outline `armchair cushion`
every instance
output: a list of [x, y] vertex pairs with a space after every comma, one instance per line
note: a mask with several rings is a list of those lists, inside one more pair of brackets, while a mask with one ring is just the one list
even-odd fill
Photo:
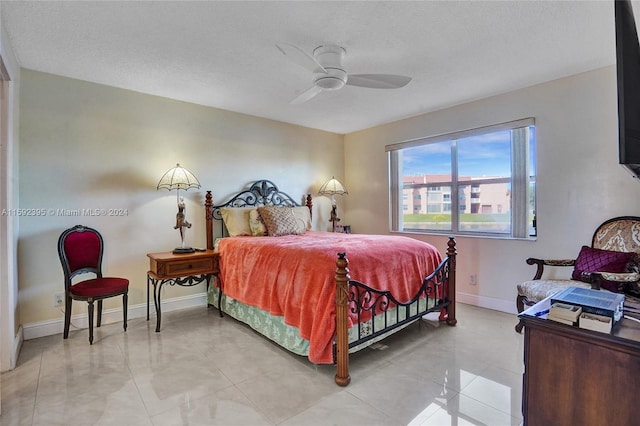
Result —
[[531, 280], [517, 284], [518, 294], [530, 301], [540, 301], [568, 287], [573, 286], [591, 289], [591, 284], [580, 281], [573, 280], [551, 279], [539, 279], [537, 280]]
[[[576, 260], [572, 276], [573, 280], [580, 281], [591, 282], [591, 273], [601, 272], [620, 273], [627, 271], [627, 264], [635, 258], [635, 252], [625, 252], [606, 250], [582, 246], [579, 254]], [[618, 282], [609, 281], [605, 278], [600, 283], [601, 287], [616, 292], [622, 291]]]

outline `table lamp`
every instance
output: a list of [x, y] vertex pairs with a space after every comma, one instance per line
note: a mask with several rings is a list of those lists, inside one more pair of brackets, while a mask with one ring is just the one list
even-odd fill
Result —
[[178, 212], [176, 215], [176, 224], [173, 229], [179, 229], [181, 240], [181, 246], [174, 249], [172, 253], [177, 254], [192, 253], [196, 250], [194, 248], [185, 246], [185, 237], [186, 229], [192, 226], [186, 219], [184, 198], [179, 195], [180, 189], [187, 190], [190, 188], [200, 188], [200, 184], [197, 178], [188, 170], [182, 167], [178, 163], [175, 167], [167, 171], [161, 178], [157, 186], [157, 190], [163, 188], [169, 190], [177, 189], [177, 198]]
[[348, 194], [346, 189], [334, 176], [331, 179], [322, 185], [319, 191], [319, 195], [331, 195], [332, 205], [331, 215], [329, 221], [332, 222], [332, 231], [335, 232], [336, 226], [336, 222], [340, 222], [340, 218], [337, 215], [337, 207], [335, 197], [336, 193], [338, 195]]

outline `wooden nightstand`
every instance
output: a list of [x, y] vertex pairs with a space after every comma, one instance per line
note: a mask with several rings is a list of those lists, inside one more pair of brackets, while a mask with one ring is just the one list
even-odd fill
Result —
[[147, 320], [149, 320], [149, 306], [150, 284], [153, 285], [154, 302], [157, 319], [156, 332], [160, 332], [161, 318], [161, 289], [164, 284], [184, 286], [193, 286], [201, 283], [205, 281], [208, 289], [210, 282], [211, 276], [219, 274], [218, 257], [218, 253], [212, 250], [207, 250], [186, 254], [173, 254], [172, 252], [148, 253], [147, 255], [150, 259], [150, 268], [147, 274]]

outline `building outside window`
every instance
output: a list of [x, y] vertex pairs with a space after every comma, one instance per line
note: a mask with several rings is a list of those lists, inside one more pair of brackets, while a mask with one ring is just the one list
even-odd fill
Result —
[[522, 119], [517, 121], [454, 133], [393, 144], [385, 147], [389, 155], [391, 210], [391, 230], [404, 232], [447, 233], [528, 238], [535, 236], [535, 128], [533, 119]]

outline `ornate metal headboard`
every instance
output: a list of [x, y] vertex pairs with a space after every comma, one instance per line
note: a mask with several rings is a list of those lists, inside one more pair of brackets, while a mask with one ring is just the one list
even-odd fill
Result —
[[[213, 226], [212, 222], [214, 219], [220, 221], [222, 230], [220, 235], [224, 235], [224, 226], [222, 219], [221, 208], [226, 207], [255, 207], [267, 205], [280, 206], [302, 206], [302, 204], [296, 201], [289, 195], [279, 190], [277, 186], [271, 181], [267, 180], [258, 180], [252, 184], [248, 189], [242, 191], [235, 195], [228, 201], [222, 204], [217, 205], [213, 205], [211, 191], [207, 191], [205, 203], [207, 232], [207, 249], [213, 249]], [[309, 209], [311, 214], [312, 206], [312, 199], [310, 194], [306, 194], [305, 204]]]

